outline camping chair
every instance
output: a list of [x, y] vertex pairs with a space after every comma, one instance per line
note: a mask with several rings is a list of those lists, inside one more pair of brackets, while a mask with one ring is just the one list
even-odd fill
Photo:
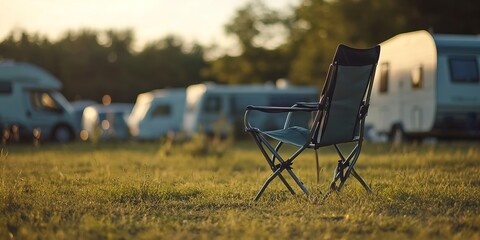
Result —
[[[368, 192], [372, 192], [370, 188], [354, 168], [360, 154], [363, 140], [365, 120], [368, 109], [375, 71], [380, 52], [380, 45], [369, 49], [356, 49], [340, 44], [337, 48], [333, 61], [329, 69], [326, 80], [321, 93], [319, 102], [309, 103], [300, 101], [291, 107], [257, 106], [247, 106], [244, 119], [245, 130], [251, 134], [273, 172], [267, 179], [255, 197], [255, 202], [260, 197], [272, 180], [278, 177], [292, 194], [296, 194], [283, 175], [285, 170], [307, 196], [311, 196], [308, 190], [292, 170], [293, 161], [307, 148], [314, 149], [316, 157], [317, 183], [319, 179], [318, 148], [333, 145], [340, 158], [336, 167], [329, 189], [324, 195], [324, 199], [333, 191], [340, 191], [350, 175], [354, 176]], [[258, 111], [266, 113], [288, 113], [285, 122], [283, 129], [264, 131], [251, 125], [248, 114], [253, 111]], [[309, 130], [304, 127], [291, 125], [291, 119], [294, 112], [311, 112], [316, 116]], [[288, 159], [280, 155], [279, 151], [284, 143], [299, 147]], [[349, 146], [354, 145], [348, 155], [344, 154], [339, 147], [340, 143]], [[274, 140], [278, 142], [275, 147], [268, 140]]]

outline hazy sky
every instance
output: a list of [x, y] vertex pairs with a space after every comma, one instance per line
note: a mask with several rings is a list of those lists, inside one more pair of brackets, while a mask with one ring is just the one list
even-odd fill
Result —
[[[180, 36], [187, 42], [196, 41], [206, 45], [216, 43], [222, 46], [227, 46], [232, 43], [225, 36], [223, 27], [233, 16], [237, 8], [245, 5], [250, 0], [0, 0], [0, 40], [5, 38], [12, 29], [25, 29], [27, 32], [45, 34], [56, 41], [67, 29], [77, 30], [83, 28], [88, 28], [97, 30], [130, 28], [134, 30], [137, 45], [142, 46], [145, 42], [162, 38], [168, 34], [174, 34]], [[274, 9], [283, 10], [289, 6], [298, 4], [299, 0], [264, 0], [265, 4]]]

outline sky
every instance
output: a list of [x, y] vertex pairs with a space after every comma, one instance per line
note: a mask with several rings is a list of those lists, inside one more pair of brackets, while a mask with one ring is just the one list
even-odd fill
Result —
[[[51, 40], [57, 40], [68, 30], [90, 29], [99, 30], [113, 29], [122, 30], [129, 28], [135, 32], [136, 47], [140, 48], [147, 42], [160, 39], [170, 34], [178, 35], [187, 42], [196, 42], [208, 46], [214, 44], [227, 48], [234, 44], [233, 38], [227, 38], [224, 32], [224, 25], [232, 19], [237, 9], [247, 4], [251, 0], [0, 0], [0, 41], [6, 37], [12, 30], [17, 29], [25, 30], [29, 33], [37, 33], [48, 36]], [[276, 10], [287, 10], [289, 6], [296, 6], [300, 0], [262, 0], [269, 7]]]

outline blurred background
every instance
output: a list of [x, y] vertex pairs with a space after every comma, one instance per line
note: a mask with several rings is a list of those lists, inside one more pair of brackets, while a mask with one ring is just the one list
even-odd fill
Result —
[[[80, 131], [83, 111], [87, 106], [100, 102], [107, 96], [111, 102], [131, 104], [118, 108], [119, 114], [129, 115], [139, 94], [159, 89], [176, 89], [204, 83], [272, 85], [280, 79], [289, 86], [312, 86], [321, 87], [336, 46], [341, 43], [360, 48], [373, 46], [402, 33], [424, 30], [431, 34], [448, 34], [478, 36], [480, 29], [480, 2], [475, 0], [454, 1], [448, 0], [245, 0], [227, 0], [223, 1], [205, 0], [157, 1], [152, 0], [138, 1], [123, 0], [79, 1], [49, 0], [44, 1], [19, 0], [0, 2], [0, 61], [29, 62], [52, 74], [61, 84], [55, 87], [72, 105], [77, 112], [76, 122], [77, 130], [64, 130], [65, 140]], [[478, 112], [468, 110], [458, 124], [462, 125], [466, 121], [472, 122], [470, 130], [477, 128]], [[91, 111], [97, 123], [103, 118], [102, 109], [98, 107]], [[14, 91], [11, 85], [5, 84], [1, 87], [7, 95]], [[389, 124], [385, 131], [392, 136], [393, 125]], [[170, 108], [162, 107], [160, 114], [170, 113]], [[63, 102], [53, 95], [53, 102]], [[55, 134], [55, 129], [41, 130]], [[6, 125], [16, 122], [3, 119]], [[25, 118], [33, 118], [28, 110]], [[475, 102], [477, 98], [473, 97], [469, 100]]]
[[255, 1], [241, 0], [214, 1], [210, 0], [154, 1], [105, 0], [99, 1], [69, 1], [55, 0], [41, 1], [19, 0], [1, 2], [0, 29], [0, 58], [33, 63], [47, 70], [63, 82], [62, 92], [68, 100], [91, 99], [99, 102], [105, 94], [109, 94], [114, 101], [133, 102], [139, 93], [166, 87], [182, 87], [206, 81], [229, 83], [262, 83], [284, 78], [297, 85], [316, 84], [322, 80], [336, 45], [341, 42], [359, 47], [372, 46], [402, 32], [424, 29], [435, 33], [480, 34], [480, 2], [473, 0], [456, 1], [444, 0], [282, 0]]

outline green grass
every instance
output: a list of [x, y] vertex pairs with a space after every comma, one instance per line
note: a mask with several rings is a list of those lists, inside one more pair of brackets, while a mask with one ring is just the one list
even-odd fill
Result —
[[[336, 239], [340, 238], [381, 239], [480, 239], [480, 150], [478, 142], [430, 145], [412, 145], [394, 149], [387, 145], [366, 144], [356, 168], [371, 186], [374, 192], [370, 195], [351, 177], [340, 194], [333, 194], [324, 202], [311, 201], [296, 187], [297, 195], [291, 195], [277, 179], [267, 189], [258, 202], [250, 201], [271, 171], [252, 142], [239, 142], [237, 146], [208, 155], [199, 154], [191, 144], [175, 145], [166, 149], [159, 143], [101, 143], [97, 145], [78, 143], [66, 145], [44, 145], [39, 147], [20, 145], [2, 147], [0, 159], [0, 239], [123, 239], [213, 239]], [[320, 150], [322, 183], [316, 184], [314, 152], [307, 152], [294, 163], [294, 170], [313, 194], [319, 196], [326, 188], [338, 158], [332, 149]]]

